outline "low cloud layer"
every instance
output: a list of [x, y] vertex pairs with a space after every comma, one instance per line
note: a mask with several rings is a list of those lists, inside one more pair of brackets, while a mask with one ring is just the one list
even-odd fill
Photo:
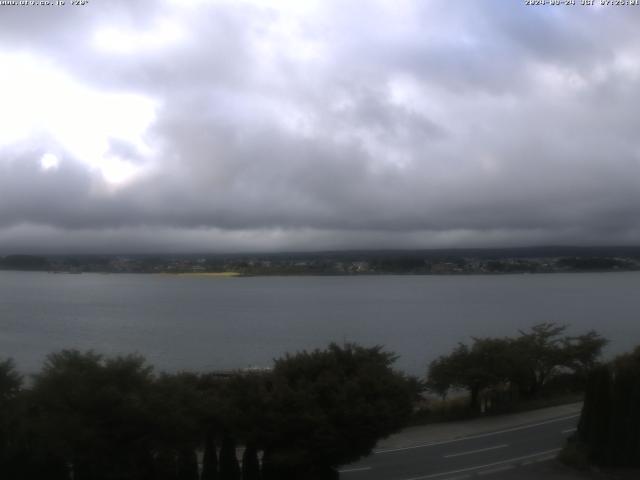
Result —
[[84, 7], [0, 7], [0, 68], [4, 82], [0, 97], [0, 252], [21, 251], [65, 252], [211, 251], [571, 244], [637, 244], [640, 239], [640, 146], [635, 115], [640, 99], [640, 48], [633, 39], [640, 21], [640, 9], [629, 7], [526, 7], [519, 2], [373, 1], [135, 1], [97, 0]]

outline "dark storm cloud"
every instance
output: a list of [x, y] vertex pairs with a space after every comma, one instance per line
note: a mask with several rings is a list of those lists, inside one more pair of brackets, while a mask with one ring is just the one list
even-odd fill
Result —
[[[400, 247], [559, 243], [636, 243], [640, 237], [640, 151], [635, 116], [640, 76], [639, 50], [630, 40], [639, 18], [634, 9], [566, 8], [527, 8], [515, 2], [326, 2], [301, 4], [221, 1], [188, 6], [172, 2], [104, 2], [78, 11], [13, 9], [0, 17], [1, 53], [14, 52], [39, 59], [95, 92], [136, 94], [154, 101], [154, 118], [140, 138], [108, 138], [103, 156], [125, 162], [139, 173], [122, 183], [106, 182], [99, 158], [87, 158], [67, 140], [35, 133], [19, 142], [0, 143], [0, 248], [103, 250], [161, 250]], [[42, 156], [53, 151], [60, 164], [43, 169]], [[122, 119], [133, 115], [123, 107]], [[106, 38], [98, 33], [115, 28]]]

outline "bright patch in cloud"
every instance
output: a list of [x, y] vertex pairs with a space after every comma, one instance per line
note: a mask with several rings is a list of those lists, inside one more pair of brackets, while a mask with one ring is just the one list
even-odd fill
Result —
[[136, 166], [131, 163], [116, 157], [107, 157], [101, 163], [100, 167], [102, 174], [107, 181], [112, 184], [120, 184], [131, 178], [136, 174], [137, 170]]
[[50, 153], [46, 153], [41, 157], [40, 164], [42, 169], [46, 171], [48, 170], [57, 169], [59, 165], [59, 159], [54, 155]]
[[126, 29], [114, 27], [108, 27], [97, 30], [93, 37], [93, 44], [95, 48], [109, 53], [122, 54], [135, 54], [162, 49], [180, 43], [185, 37], [184, 29], [180, 25], [166, 20], [162, 20], [157, 22], [152, 29], [145, 31], [139, 31], [132, 29]]
[[[77, 159], [100, 171], [107, 181], [121, 182], [133, 177], [137, 167], [114, 167], [114, 162], [108, 155], [110, 140], [117, 139], [131, 145], [143, 156], [150, 157], [154, 151], [145, 141], [144, 135], [156, 118], [157, 103], [143, 95], [124, 93], [109, 93], [91, 89], [77, 82], [40, 59], [22, 56], [0, 55], [0, 70], [3, 74], [0, 102], [2, 113], [0, 117], [0, 147], [8, 147], [15, 143], [39, 137], [51, 138], [65, 150]], [[44, 156], [41, 165], [45, 168], [54, 168], [53, 156]], [[121, 159], [117, 164], [126, 161]]]

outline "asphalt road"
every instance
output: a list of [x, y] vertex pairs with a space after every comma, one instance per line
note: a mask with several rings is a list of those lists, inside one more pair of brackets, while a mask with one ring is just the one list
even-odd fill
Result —
[[518, 469], [554, 459], [564, 444], [566, 439], [575, 429], [579, 415], [573, 414], [533, 423], [446, 441], [376, 451], [375, 453], [359, 462], [345, 467], [341, 471], [341, 480], [461, 480], [474, 477], [518, 478]]

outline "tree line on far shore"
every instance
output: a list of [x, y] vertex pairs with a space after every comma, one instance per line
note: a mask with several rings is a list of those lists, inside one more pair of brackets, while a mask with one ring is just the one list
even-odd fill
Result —
[[275, 361], [274, 368], [266, 372], [222, 376], [212, 373], [154, 374], [152, 367], [140, 356], [107, 357], [91, 352], [67, 350], [49, 355], [41, 370], [27, 386], [9, 359], [0, 363], [0, 479], [9, 480], [264, 480], [338, 479], [337, 467], [352, 462], [369, 453], [377, 441], [404, 426], [412, 412], [419, 389], [418, 382], [391, 369], [396, 357], [379, 347], [366, 348], [351, 344], [341, 345], [332, 344], [327, 349], [288, 355]]

